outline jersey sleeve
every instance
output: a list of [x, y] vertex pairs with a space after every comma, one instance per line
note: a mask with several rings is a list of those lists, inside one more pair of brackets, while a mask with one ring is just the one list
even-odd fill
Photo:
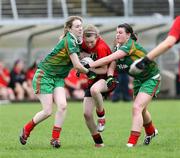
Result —
[[169, 35], [174, 36], [177, 40], [178, 42], [180, 39], [180, 16], [176, 17], [176, 18], [168, 34]]
[[121, 50], [126, 53], [129, 54], [130, 51], [133, 43], [132, 42], [131, 38], [127, 43], [119, 47], [118, 50]]
[[70, 38], [67, 42], [67, 49], [69, 54], [76, 53], [80, 52], [79, 45], [75, 43], [77, 42], [72, 38]]

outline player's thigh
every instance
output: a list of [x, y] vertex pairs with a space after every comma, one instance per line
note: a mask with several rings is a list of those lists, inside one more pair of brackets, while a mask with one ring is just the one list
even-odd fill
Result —
[[48, 110], [48, 111], [52, 110], [53, 102], [53, 94], [37, 94], [37, 98], [39, 99], [44, 110]]
[[137, 96], [136, 96], [133, 104], [133, 108], [135, 108], [137, 109], [141, 108], [143, 112], [143, 108], [144, 110], [148, 105], [152, 99], [152, 96], [144, 92], [139, 92]]
[[66, 93], [64, 87], [56, 87], [54, 90], [54, 100], [58, 108], [66, 108], [67, 104], [66, 97]]

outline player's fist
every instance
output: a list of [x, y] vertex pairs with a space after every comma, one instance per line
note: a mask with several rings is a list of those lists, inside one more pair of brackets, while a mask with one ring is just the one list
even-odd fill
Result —
[[114, 77], [110, 75], [110, 77], [109, 75], [106, 81], [107, 86], [110, 92], [111, 91], [116, 87], [116, 86], [118, 82], [117, 81]]
[[131, 65], [129, 71], [129, 73], [133, 75], [141, 73], [152, 61], [147, 57], [144, 57], [139, 59], [134, 61]]
[[90, 68], [90, 65], [89, 64], [93, 62], [93, 59], [89, 57], [84, 57], [86, 58], [81, 59], [81, 61], [80, 61], [83, 66], [88, 69]]
[[89, 72], [85, 75], [87, 75], [90, 80], [91, 78], [91, 80], [96, 78], [97, 74], [94, 72], [89, 70]]

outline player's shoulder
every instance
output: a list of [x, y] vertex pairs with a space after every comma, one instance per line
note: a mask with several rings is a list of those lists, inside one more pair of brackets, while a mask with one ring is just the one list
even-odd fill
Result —
[[175, 20], [180, 22], [180, 16], [177, 16], [175, 19]]
[[102, 37], [99, 37], [98, 42], [99, 46], [100, 45], [108, 46], [108, 45]]
[[77, 40], [76, 39], [74, 35], [68, 32], [65, 38], [68, 40], [73, 41]]
[[121, 49], [131, 49], [132, 47], [133, 44], [134, 46], [134, 41], [131, 39], [129, 39], [126, 43], [119, 47]]
[[76, 47], [78, 44], [77, 39], [72, 33], [68, 32], [65, 38], [66, 38], [68, 44], [70, 44]]
[[97, 49], [101, 49], [99, 50], [105, 49], [106, 51], [106, 49], [110, 50], [110, 48], [108, 44], [101, 38], [99, 38], [97, 46]]

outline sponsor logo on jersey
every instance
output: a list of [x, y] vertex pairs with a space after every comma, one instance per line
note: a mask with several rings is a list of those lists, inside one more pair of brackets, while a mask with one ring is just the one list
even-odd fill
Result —
[[122, 69], [127, 69], [128, 67], [128, 65], [124, 64], [119, 64], [117, 65], [118, 69], [124, 70]]

